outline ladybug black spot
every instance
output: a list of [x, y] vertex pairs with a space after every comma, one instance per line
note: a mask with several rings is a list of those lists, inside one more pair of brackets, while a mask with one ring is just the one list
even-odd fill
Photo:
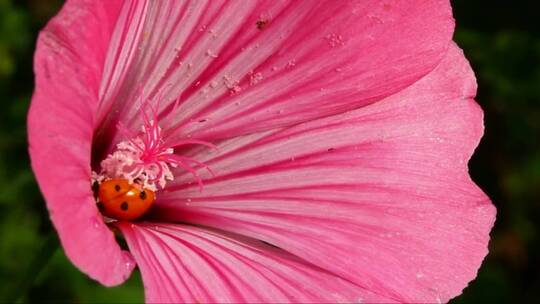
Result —
[[120, 207], [123, 211], [127, 211], [128, 209], [128, 203], [124, 201], [124, 202], [121, 203]]
[[118, 192], [122, 189], [121, 188], [120, 185], [116, 184], [114, 187], [117, 193]]
[[141, 191], [139, 195], [140, 199], [145, 200], [147, 197], [147, 195], [145, 191]]

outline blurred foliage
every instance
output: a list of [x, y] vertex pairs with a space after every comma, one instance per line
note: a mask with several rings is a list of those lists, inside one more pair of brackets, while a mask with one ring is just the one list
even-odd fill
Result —
[[[486, 1], [454, 0], [453, 5], [458, 27], [454, 38], [464, 50], [477, 74], [479, 84], [478, 101], [485, 111], [486, 134], [470, 164], [473, 179], [489, 194], [498, 209], [498, 215], [490, 246], [490, 253], [479, 273], [478, 277], [453, 303], [478, 303], [537, 302], [540, 298], [539, 236], [540, 200], [540, 152], [538, 142], [540, 138], [540, 52], [539, 7], [536, 1], [515, 1], [511, 4]], [[52, 234], [54, 248], [58, 246], [46, 210], [30, 168], [27, 152], [25, 118], [33, 88], [32, 58], [35, 40], [38, 32], [61, 5], [61, 1], [28, 0], [24, 1], [0, 0], [0, 137], [0, 220], [0, 301], [5, 301], [7, 296], [20, 289], [20, 279], [30, 274], [34, 282], [24, 282], [29, 289], [19, 301], [26, 302], [141, 302], [143, 298], [140, 276], [137, 272], [126, 284], [115, 288], [105, 288], [88, 278], [71, 265], [60, 249], [56, 249], [51, 259], [34, 260], [43, 251], [43, 245]], [[27, 272], [32, 262], [43, 265]]]
[[485, 112], [485, 123], [486, 133], [470, 164], [471, 176], [490, 197], [498, 209], [498, 214], [490, 245], [490, 252], [478, 276], [454, 303], [537, 303], [540, 299], [540, 240], [538, 235], [540, 211], [540, 13], [538, 1], [516, 1], [512, 2], [470, 1], [453, 1], [454, 13], [457, 21], [456, 42], [463, 48], [477, 75], [479, 87], [477, 99]]

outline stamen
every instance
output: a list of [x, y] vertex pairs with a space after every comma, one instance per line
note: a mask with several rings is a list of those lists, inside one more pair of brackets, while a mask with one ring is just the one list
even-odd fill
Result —
[[[158, 123], [159, 97], [155, 108], [147, 100], [141, 102], [140, 113], [143, 124], [138, 135], [120, 122], [117, 126], [118, 131], [127, 139], [117, 144], [116, 150], [101, 162], [101, 173], [92, 175], [94, 180], [99, 182], [108, 179], [126, 179], [130, 183], [137, 183], [144, 189], [155, 191], [166, 188], [166, 183], [175, 179], [170, 168], [180, 168], [190, 173], [198, 183], [200, 191], [203, 191], [203, 183], [197, 169], [205, 167], [212, 176], [216, 176], [207, 165], [191, 158], [174, 154], [174, 148], [187, 145], [202, 145], [210, 148], [217, 149], [215, 145], [205, 141], [193, 139], [184, 139], [171, 143], [165, 142], [162, 130]], [[179, 103], [179, 98], [175, 103], [175, 108]]]
[[190, 140], [180, 140], [171, 144], [168, 145], [170, 146], [177, 147], [185, 145], [196, 144], [203, 145], [213, 149], [217, 149], [217, 146], [209, 142], [204, 141], [200, 140], [188, 139]]
[[192, 162], [198, 165], [199, 165], [200, 168], [204, 168], [213, 176], [211, 177], [215, 177], [215, 173], [212, 171], [210, 167], [203, 163], [188, 157], [185, 157], [177, 155], [170, 155], [172, 156], [168, 156], [166, 161], [170, 162], [171, 164], [175, 162]]

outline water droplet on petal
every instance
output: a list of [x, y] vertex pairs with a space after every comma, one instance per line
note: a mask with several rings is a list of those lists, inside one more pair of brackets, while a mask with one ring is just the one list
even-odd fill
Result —
[[91, 219], [92, 225], [96, 229], [101, 227], [102, 220], [100, 218], [96, 217], [95, 217]]
[[250, 76], [250, 85], [254, 85], [260, 82], [263, 78], [263, 77], [262, 73], [258, 72], [256, 73], [252, 73]]
[[333, 48], [339, 46], [343, 46], [344, 44], [344, 40], [342, 35], [334, 34], [336, 33], [333, 33], [326, 35], [325, 38], [328, 44]]
[[207, 56], [213, 58], [217, 58], [218, 56], [219, 55], [210, 50], [207, 50], [206, 53]]
[[125, 263], [124, 266], [125, 268], [129, 270], [133, 268], [134, 267], [134, 263], [131, 261], [129, 261]]

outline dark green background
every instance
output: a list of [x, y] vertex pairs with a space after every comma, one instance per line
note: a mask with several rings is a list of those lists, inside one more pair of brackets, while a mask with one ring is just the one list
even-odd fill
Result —
[[[486, 134], [470, 164], [472, 178], [489, 194], [498, 210], [497, 220], [490, 245], [490, 252], [476, 280], [453, 302], [472, 303], [540, 302], [540, 282], [538, 220], [540, 216], [540, 132], [540, 11], [536, 1], [513, 1], [514, 4], [497, 4], [490, 1], [454, 0], [453, 4], [457, 25], [455, 39], [464, 50], [477, 74], [479, 84], [478, 101], [485, 111]], [[29, 166], [26, 138], [25, 118], [33, 88], [32, 58], [37, 32], [61, 5], [61, 1], [30, 0], [26, 1], [0, 0], [0, 243], [0, 302], [15, 297], [24, 302], [48, 301], [77, 302], [141, 302], [143, 297], [139, 274], [134, 275], [124, 286], [109, 289], [101, 286], [83, 275], [69, 263], [61, 250], [54, 250], [58, 245], [56, 236], [50, 237], [52, 228], [43, 202]], [[54, 256], [49, 260], [48, 251]]]

